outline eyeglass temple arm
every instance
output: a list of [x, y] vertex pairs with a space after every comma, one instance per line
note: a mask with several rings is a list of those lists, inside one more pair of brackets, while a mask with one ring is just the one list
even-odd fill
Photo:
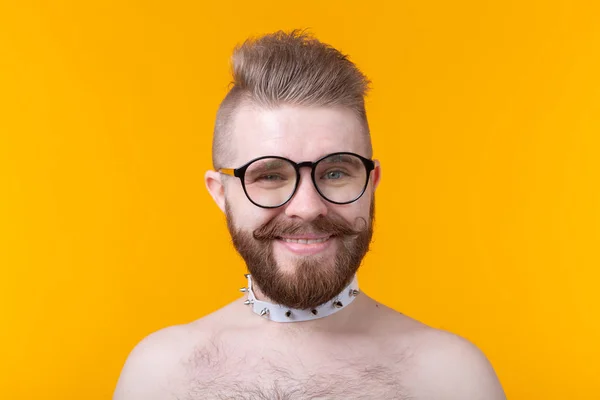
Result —
[[234, 169], [230, 169], [222, 168], [217, 170], [219, 171], [218, 172], [232, 176], [235, 176]]

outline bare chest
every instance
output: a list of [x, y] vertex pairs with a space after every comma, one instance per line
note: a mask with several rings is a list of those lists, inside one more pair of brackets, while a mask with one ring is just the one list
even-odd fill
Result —
[[245, 349], [213, 346], [197, 350], [186, 366], [186, 378], [175, 399], [182, 400], [210, 399], [279, 400], [338, 399], [346, 398], [358, 399], [406, 399], [410, 397], [402, 380], [407, 361], [406, 354], [402, 352], [392, 352], [384, 354], [374, 349], [339, 347], [328, 350], [315, 351], [307, 348], [279, 349]]

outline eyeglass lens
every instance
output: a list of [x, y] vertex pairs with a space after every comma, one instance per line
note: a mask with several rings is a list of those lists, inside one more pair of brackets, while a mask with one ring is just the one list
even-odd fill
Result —
[[[265, 207], [275, 207], [284, 203], [293, 195], [296, 185], [297, 175], [293, 164], [286, 160], [275, 158], [263, 158], [249, 165], [245, 172], [244, 181], [247, 195], [255, 203]], [[356, 200], [363, 192], [367, 179], [367, 170], [361, 159], [355, 156], [347, 154], [337, 154], [325, 158], [319, 161], [315, 169], [314, 181], [321, 195], [328, 200], [337, 203], [344, 203]]]

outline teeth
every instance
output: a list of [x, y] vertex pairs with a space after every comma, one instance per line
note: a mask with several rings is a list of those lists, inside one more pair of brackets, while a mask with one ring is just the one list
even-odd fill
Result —
[[294, 239], [282, 238], [283, 241], [290, 243], [310, 244], [321, 243], [325, 242], [329, 238], [327, 236], [326, 238], [316, 239]]

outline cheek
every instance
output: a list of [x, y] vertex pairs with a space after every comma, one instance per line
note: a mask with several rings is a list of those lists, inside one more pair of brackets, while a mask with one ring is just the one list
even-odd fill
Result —
[[354, 223], [360, 218], [369, 221], [370, 212], [372, 197], [372, 193], [367, 190], [360, 199], [353, 203], [346, 205], [336, 206], [330, 209], [336, 213], [350, 223]]
[[248, 200], [243, 192], [239, 193], [232, 191], [225, 196], [236, 228], [248, 231], [252, 231], [260, 227], [274, 217], [278, 211], [260, 208], [256, 206], [249, 201]]

